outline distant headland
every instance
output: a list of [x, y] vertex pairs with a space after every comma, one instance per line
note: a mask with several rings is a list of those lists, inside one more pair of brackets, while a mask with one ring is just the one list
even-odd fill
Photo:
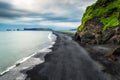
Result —
[[6, 29], [6, 31], [54, 31], [50, 28], [25, 28], [23, 29]]

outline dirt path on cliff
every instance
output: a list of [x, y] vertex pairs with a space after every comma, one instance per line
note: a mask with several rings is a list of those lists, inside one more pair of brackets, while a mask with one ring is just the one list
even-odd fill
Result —
[[58, 37], [56, 43], [52, 49], [53, 49], [53, 51], [49, 53], [49, 54], [45, 56], [45, 62], [36, 66], [32, 69], [26, 72], [27, 73], [27, 77], [26, 80], [106, 80], [102, 73], [99, 69], [95, 62], [90, 58], [87, 52], [74, 41], [68, 36], [64, 34], [55, 32], [57, 33], [55, 33]]

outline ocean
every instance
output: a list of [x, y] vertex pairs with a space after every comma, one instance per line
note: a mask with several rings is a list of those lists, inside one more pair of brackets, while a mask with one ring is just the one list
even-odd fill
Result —
[[38, 51], [42, 50], [47, 47], [53, 44], [55, 40], [55, 36], [52, 36], [52, 32], [48, 31], [1, 31], [0, 34], [0, 72], [2, 75], [5, 71], [6, 72], [15, 67], [14, 65], [19, 64], [17, 63], [21, 63], [25, 61], [33, 55]]

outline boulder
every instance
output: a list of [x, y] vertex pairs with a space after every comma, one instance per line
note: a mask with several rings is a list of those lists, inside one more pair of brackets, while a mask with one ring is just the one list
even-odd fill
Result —
[[110, 55], [107, 55], [108, 58], [114, 61], [117, 61], [120, 56], [120, 46], [119, 46], [117, 47], [116, 47]]

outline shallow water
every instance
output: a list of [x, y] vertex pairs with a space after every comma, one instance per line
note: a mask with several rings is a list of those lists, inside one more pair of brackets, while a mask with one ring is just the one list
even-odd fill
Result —
[[46, 47], [51, 44], [51, 42], [48, 37], [48, 35], [52, 32], [46, 31], [9, 31], [11, 32], [3, 31], [5, 32], [0, 32], [0, 73], [7, 69], [8, 68], [13, 65], [20, 60], [31, 55], [36, 51], [39, 49], [41, 49], [45, 47]]

